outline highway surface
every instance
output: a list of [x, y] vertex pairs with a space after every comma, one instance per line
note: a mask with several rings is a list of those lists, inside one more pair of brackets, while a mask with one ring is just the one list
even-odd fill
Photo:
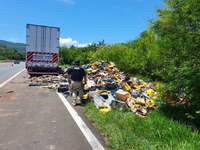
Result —
[[[24, 71], [19, 74], [3, 86], [0, 87], [0, 146], [0, 150], [93, 150], [91, 149], [100, 150], [107, 150], [104, 143], [103, 138], [92, 125], [86, 116], [83, 112], [84, 107], [80, 106], [75, 107], [71, 105], [72, 99], [69, 97], [65, 98], [61, 93], [57, 93], [56, 91], [44, 88], [40, 86], [29, 86], [29, 77], [25, 69]], [[0, 64], [1, 83], [3, 82], [16, 73], [24, 69], [24, 63], [18, 64], [11, 66], [11, 63], [4, 64]]]
[[25, 64], [24, 62], [20, 62], [20, 64], [14, 64], [10, 62], [11, 63], [0, 63], [0, 84], [2, 83], [17, 73], [25, 68]]

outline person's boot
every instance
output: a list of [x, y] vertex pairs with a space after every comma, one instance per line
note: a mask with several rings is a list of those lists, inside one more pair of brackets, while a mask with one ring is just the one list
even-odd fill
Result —
[[81, 104], [81, 100], [79, 96], [77, 96], [76, 102], [79, 104]]
[[76, 99], [73, 99], [72, 105], [76, 106], [77, 104], [77, 103]]
[[85, 106], [86, 104], [85, 100], [81, 99], [81, 106]]

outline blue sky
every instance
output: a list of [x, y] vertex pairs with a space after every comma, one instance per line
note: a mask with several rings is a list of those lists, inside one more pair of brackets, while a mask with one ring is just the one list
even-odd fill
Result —
[[34, 24], [60, 27], [61, 31], [60, 32], [61, 44], [83, 46], [88, 43], [98, 42], [104, 40], [106, 44], [110, 44], [126, 42], [134, 39], [138, 37], [142, 31], [148, 28], [148, 20], [152, 19], [156, 19], [156, 10], [164, 6], [163, 1], [165, 0], [0, 0], [0, 40], [9, 40], [7, 41], [26, 43], [26, 23]]

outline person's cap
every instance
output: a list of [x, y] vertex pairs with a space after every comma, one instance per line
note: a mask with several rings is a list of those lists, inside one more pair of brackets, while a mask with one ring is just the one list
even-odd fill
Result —
[[76, 64], [80, 64], [80, 60], [79, 59], [75, 59], [74, 63]]

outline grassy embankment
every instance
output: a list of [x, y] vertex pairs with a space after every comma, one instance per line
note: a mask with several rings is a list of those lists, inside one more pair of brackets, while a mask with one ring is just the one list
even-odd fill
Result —
[[158, 150], [198, 150], [200, 146], [200, 136], [197, 130], [192, 127], [173, 120], [169, 118], [164, 115], [161, 108], [158, 108], [147, 116], [145, 117], [140, 117], [129, 110], [123, 110], [113, 109], [112, 111], [105, 113], [99, 112], [99, 110], [94, 106], [93, 102], [86, 104], [85, 112], [90, 120], [103, 136], [105, 140], [108, 147], [117, 150], [141, 150], [145, 149]]

